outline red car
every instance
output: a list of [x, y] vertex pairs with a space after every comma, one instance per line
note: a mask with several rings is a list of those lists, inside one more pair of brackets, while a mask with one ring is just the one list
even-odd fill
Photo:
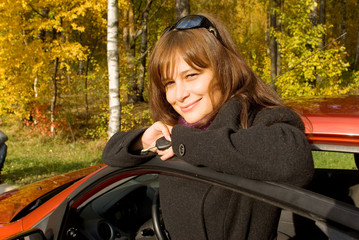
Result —
[[[354, 204], [359, 204], [359, 174], [357, 169], [348, 170], [334, 169], [316, 169], [314, 179], [307, 189], [277, 183], [252, 180], [216, 172], [210, 169], [194, 167], [176, 158], [166, 162], [156, 158], [140, 166], [122, 169], [105, 166], [96, 166], [29, 185], [0, 195], [0, 239], [145, 239], [167, 239], [160, 222], [158, 196], [158, 174], [169, 174], [218, 185], [282, 208], [282, 214], [278, 229], [278, 239], [359, 239], [359, 208]], [[313, 151], [321, 151], [350, 153], [358, 166], [359, 158], [359, 95], [336, 98], [319, 98], [290, 101], [289, 104], [304, 114], [303, 119], [306, 124], [307, 136], [313, 147]]]

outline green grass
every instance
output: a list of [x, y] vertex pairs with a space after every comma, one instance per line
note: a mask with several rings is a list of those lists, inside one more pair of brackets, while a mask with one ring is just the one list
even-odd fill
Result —
[[323, 152], [313, 151], [313, 156], [315, 167], [315, 168], [319, 168], [340, 169], [357, 169], [354, 158], [354, 155], [350, 153], [325, 152]]
[[101, 156], [103, 148], [107, 140], [81, 140], [74, 143], [68, 143], [60, 137], [50, 138], [31, 134], [25, 127], [2, 127], [2, 131], [8, 135], [9, 139], [6, 143], [8, 147], [7, 155], [3, 169], [1, 173], [1, 180], [6, 183], [21, 186], [40, 180], [86, 167], [101, 163]]

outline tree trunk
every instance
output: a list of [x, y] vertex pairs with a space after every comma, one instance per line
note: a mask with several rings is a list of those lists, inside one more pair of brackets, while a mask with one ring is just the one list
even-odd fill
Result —
[[128, 26], [123, 28], [123, 33], [124, 45], [126, 50], [127, 56], [127, 68], [129, 72], [128, 76], [128, 82], [127, 103], [134, 103], [138, 102], [138, 93], [136, 75], [135, 58], [136, 60], [135, 42], [136, 34], [135, 27], [135, 23], [133, 7], [133, 3], [132, 0], [128, 11], [124, 11], [124, 19], [128, 21]]
[[[319, 20], [320, 24], [324, 26], [326, 23], [326, 0], [320, 0], [320, 5]], [[322, 37], [322, 42], [320, 46], [321, 49], [324, 45], [325, 46], [326, 37], [324, 33]]]
[[312, 3], [312, 5], [310, 7], [310, 19], [312, 23], [313, 26], [317, 26], [318, 22], [318, 0], [313, 0]]
[[[45, 7], [41, 9], [41, 18], [46, 19], [50, 18], [49, 17], [49, 13], [50, 11], [48, 7]], [[42, 40], [43, 43], [46, 39], [47, 30], [43, 29], [41, 29], [37, 36], [37, 38]]]
[[85, 96], [85, 107], [86, 117], [85, 122], [87, 127], [88, 125], [89, 111], [88, 94], [88, 76], [89, 66], [91, 59], [92, 58], [88, 58], [86, 61], [86, 67], [84, 77]]
[[[89, 57], [86, 61], [84, 60], [80, 60], [79, 63], [79, 75], [80, 79], [83, 79], [84, 83], [84, 92], [85, 110], [85, 125], [88, 126], [88, 108], [89, 110], [88, 103], [88, 79], [87, 74], [88, 76], [88, 70], [90, 59]], [[85, 65], [86, 63], [86, 67]]]
[[176, 0], [176, 14], [177, 20], [185, 16], [190, 14], [190, 5], [189, 0]]
[[[46, 36], [47, 32], [45, 29], [43, 29], [38, 33], [37, 38], [39, 39], [43, 42], [47, 41], [46, 40]], [[47, 19], [49, 16], [49, 8], [46, 7], [41, 9], [41, 16], [43, 19]], [[35, 98], [37, 102], [38, 94], [38, 88], [37, 90], [38, 84], [38, 76], [36, 76], [34, 80], [34, 86]], [[35, 113], [33, 117], [34, 124], [36, 125], [39, 122], [37, 121], [38, 115], [37, 117], [38, 110], [38, 106], [36, 103], [35, 108]]]
[[55, 124], [54, 126], [55, 118], [55, 113], [57, 98], [57, 81], [56, 81], [58, 69], [59, 63], [59, 58], [57, 58], [55, 59], [54, 68], [54, 73], [52, 79], [52, 83], [53, 87], [51, 103], [51, 114], [50, 118], [51, 124], [50, 130], [51, 136], [55, 136]]
[[[354, 64], [354, 69], [357, 70], [358, 70], [359, 66], [359, 32], [358, 30], [357, 36], [356, 51], [355, 59]], [[359, 19], [359, 0], [357, 2], [357, 15]]]
[[[275, 89], [275, 78], [277, 77], [278, 73], [278, 67], [279, 69], [278, 62], [279, 58], [278, 49], [278, 44], [275, 38], [275, 37], [270, 36], [269, 40], [271, 65], [270, 69], [271, 73], [271, 84], [274, 89]], [[270, 12], [269, 17], [270, 27], [271, 27], [277, 31], [278, 31], [277, 21], [277, 17], [275, 11], [273, 10], [279, 6], [277, 0], [271, 0], [271, 7], [269, 10]]]
[[[314, 28], [315, 27], [318, 25], [318, 12], [319, 12], [318, 5], [319, 5], [318, 2], [322, 0], [313, 0], [311, 11], [310, 19]], [[312, 81], [310, 83], [313, 89], [317, 88], [321, 83], [322, 81], [322, 77], [317, 74], [316, 69], [314, 73], [314, 75], [317, 77]], [[310, 51], [314, 51], [314, 47], [316, 46], [307, 46], [310, 47]], [[320, 48], [323, 40], [319, 43], [319, 46]], [[324, 35], [323, 33], [322, 40]], [[319, 19], [320, 21], [321, 19], [319, 17]], [[320, 12], [319, 15], [320, 16]]]
[[[346, 0], [342, 0], [342, 9], [343, 14], [341, 28], [340, 30], [341, 34], [342, 34], [346, 32], [346, 28], [347, 14], [346, 9], [347, 5]], [[346, 47], [346, 37], [344, 34], [342, 42], [344, 47]]]
[[109, 85], [109, 124], [108, 133], [109, 137], [113, 136], [114, 134], [120, 130], [120, 114], [121, 110], [119, 84], [119, 64], [118, 41], [118, 0], [108, 0], [108, 15], [107, 38], [107, 59], [108, 63]]
[[143, 95], [145, 83], [144, 85], [146, 72], [146, 68], [147, 50], [147, 41], [148, 43], [147, 34], [147, 28], [149, 11], [152, 3], [152, 0], [147, 0], [147, 5], [143, 13], [142, 31], [141, 38], [141, 64], [139, 69], [140, 73], [138, 83], [138, 100], [140, 101], [144, 101]]
[[[37, 101], [38, 95], [38, 88], [37, 90], [38, 82], [38, 77], [36, 76], [34, 80], [34, 85], [33, 83], [35, 100]], [[31, 117], [33, 117], [33, 121], [36, 126], [37, 122], [37, 117], [38, 107], [36, 103], [35, 108], [35, 112], [34, 116]]]

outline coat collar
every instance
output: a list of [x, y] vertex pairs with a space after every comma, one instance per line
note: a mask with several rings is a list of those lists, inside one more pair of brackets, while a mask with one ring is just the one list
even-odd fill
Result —
[[242, 107], [239, 101], [235, 99], [230, 99], [232, 100], [227, 101], [221, 108], [216, 116], [213, 121], [208, 130], [213, 129], [217, 129], [223, 127], [227, 127], [236, 130], [241, 129], [240, 112], [241, 114], [242, 108]]

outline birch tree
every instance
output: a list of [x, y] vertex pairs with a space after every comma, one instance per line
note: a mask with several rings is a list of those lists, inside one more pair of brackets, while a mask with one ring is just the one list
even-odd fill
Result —
[[176, 0], [176, 15], [177, 19], [179, 19], [185, 16], [190, 14], [190, 1], [188, 0]]
[[120, 114], [121, 110], [119, 82], [119, 64], [118, 41], [118, 0], [108, 0], [108, 7], [107, 46], [108, 76], [109, 74], [109, 121], [108, 136], [110, 137], [120, 130]]

